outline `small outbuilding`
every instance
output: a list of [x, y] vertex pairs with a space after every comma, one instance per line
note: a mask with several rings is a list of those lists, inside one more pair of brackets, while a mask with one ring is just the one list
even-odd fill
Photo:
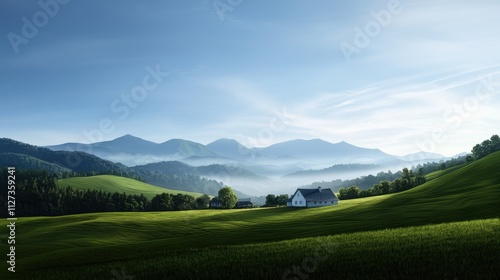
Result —
[[[237, 204], [236, 202], [235, 208], [253, 208], [253, 203], [252, 203], [250, 198], [244, 198], [242, 199], [238, 199]], [[209, 204], [210, 208], [223, 208], [221, 203], [219, 199], [217, 197], [213, 197], [215, 198], [212, 198]]]
[[237, 203], [236, 204], [236, 208], [253, 208], [253, 203], [252, 203], [250, 198], [244, 198], [242, 199], [238, 199]]
[[215, 197], [211, 199], [210, 204], [209, 203], [210, 208], [222, 208], [222, 206], [219, 199], [216, 197]]

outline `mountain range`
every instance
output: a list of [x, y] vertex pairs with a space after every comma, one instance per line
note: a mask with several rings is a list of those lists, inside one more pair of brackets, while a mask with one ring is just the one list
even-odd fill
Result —
[[68, 143], [46, 147], [55, 151], [81, 151], [89, 153], [114, 162], [121, 162], [129, 166], [154, 162], [158, 162], [164, 160], [174, 160], [187, 158], [193, 156], [198, 156], [205, 157], [218, 155], [201, 144], [186, 140], [178, 139], [173, 139], [159, 144], [130, 135], [126, 135], [110, 141], [99, 142], [90, 144], [78, 143]]
[[183, 139], [173, 139], [160, 143], [151, 142], [132, 135], [126, 135], [110, 141], [99, 142], [90, 144], [76, 143], [68, 143], [46, 147], [55, 151], [83, 151], [113, 162], [118, 162], [138, 170], [153, 172], [182, 173], [223, 182], [245, 192], [253, 194], [264, 195], [270, 192], [270, 188], [277, 192], [281, 191], [286, 192], [291, 188], [320, 180], [330, 181], [336, 179], [350, 179], [381, 171], [396, 170], [429, 161], [436, 161], [445, 156], [426, 153], [414, 154], [401, 157], [388, 154], [378, 149], [371, 149], [356, 146], [346, 142], [332, 143], [320, 139], [304, 140], [300, 139], [277, 143], [267, 147], [252, 148], [246, 147], [234, 139], [221, 138], [206, 145]]
[[206, 145], [183, 139], [172, 139], [162, 143], [155, 143], [130, 135], [126, 135], [110, 141], [99, 142], [90, 144], [76, 143], [69, 143], [46, 147], [55, 151], [81, 151], [93, 154], [105, 159], [131, 166], [156, 162], [177, 160], [196, 165], [198, 161], [204, 165], [208, 163], [237, 164], [258, 164], [283, 165], [296, 164], [308, 167], [325, 168], [335, 164], [357, 163], [364, 164], [396, 164], [416, 158], [420, 161], [430, 159], [445, 158], [441, 155], [420, 153], [418, 157], [411, 155], [404, 157], [395, 156], [385, 153], [378, 149], [371, 149], [355, 146], [346, 142], [332, 143], [320, 139], [304, 140], [293, 140], [275, 144], [265, 148], [249, 148], [232, 139], [219, 139]]
[[[332, 143], [319, 139], [307, 140], [293, 140], [275, 144], [265, 148], [249, 148], [232, 139], [220, 139], [206, 145], [182, 139], [172, 139], [162, 143], [155, 143], [130, 135], [126, 135], [113, 140], [89, 144], [77, 143], [68, 143], [44, 147], [38, 147], [4, 138], [0, 142], [0, 164], [5, 165], [9, 163], [28, 168], [40, 168], [55, 172], [71, 171], [80, 173], [113, 171], [143, 178], [150, 183], [169, 188], [214, 194], [221, 184], [229, 185], [242, 192], [253, 195], [265, 195], [269, 193], [287, 193], [296, 187], [316, 181], [330, 181], [338, 179], [344, 180], [388, 170], [396, 171], [422, 162], [437, 161], [444, 156], [433, 154], [423, 154], [400, 157], [385, 153], [378, 149], [369, 149], [355, 146], [346, 142]], [[416, 157], [419, 161], [407, 161]]]

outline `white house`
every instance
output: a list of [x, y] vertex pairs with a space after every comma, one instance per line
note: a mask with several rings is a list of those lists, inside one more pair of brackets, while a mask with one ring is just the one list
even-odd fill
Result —
[[298, 188], [296, 191], [288, 201], [287, 204], [288, 207], [318, 207], [332, 205], [338, 205], [338, 199], [331, 189], [329, 188], [322, 189], [320, 186], [316, 189], [308, 189]]

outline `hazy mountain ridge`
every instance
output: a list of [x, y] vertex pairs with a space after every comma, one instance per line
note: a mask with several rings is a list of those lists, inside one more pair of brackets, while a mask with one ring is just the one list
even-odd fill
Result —
[[228, 176], [250, 178], [259, 179], [264, 179], [264, 177], [259, 176], [252, 172], [242, 167], [229, 165], [213, 164], [205, 166], [192, 166], [182, 162], [178, 161], [162, 161], [164, 162], [153, 163], [131, 167], [132, 169], [137, 170], [147, 170], [155, 172], [168, 173], [180, 173], [196, 175], [203, 176], [221, 176], [223, 175]]
[[155, 172], [168, 173], [177, 173], [196, 174], [197, 172], [196, 168], [194, 167], [179, 161], [163, 161], [161, 162], [155, 163], [151, 163], [144, 165], [140, 165], [132, 167], [133, 169], [138, 170], [146, 170]]
[[381, 167], [380, 165], [372, 164], [338, 164], [324, 169], [314, 170], [307, 170], [299, 171], [289, 174], [285, 175], [284, 178], [305, 177], [310, 177], [314, 180], [322, 180], [322, 178], [326, 176], [332, 178], [339, 177], [339, 175], [349, 173], [362, 171], [364, 172], [368, 171], [369, 172], [380, 169]]
[[[224, 164], [229, 163], [248, 163], [270, 165], [300, 164], [310, 167], [320, 164], [324, 168], [337, 164], [353, 163], [370, 164], [385, 163], [400, 163], [408, 159], [415, 158], [417, 154], [401, 157], [388, 154], [378, 149], [371, 149], [359, 147], [346, 142], [332, 143], [320, 139], [306, 140], [298, 139], [275, 144], [264, 148], [247, 148], [234, 139], [221, 138], [206, 145], [183, 139], [172, 139], [162, 143], [155, 143], [130, 135], [126, 135], [113, 140], [88, 144], [68, 143], [46, 147], [52, 150], [59, 151], [85, 151], [116, 162], [121, 162], [129, 166], [142, 165], [149, 163], [164, 161], [182, 161], [195, 165], [198, 160], [203, 165], [210, 165], [206, 163]], [[428, 158], [436, 159], [441, 155], [426, 153], [419, 153], [417, 159], [424, 160]], [[124, 161], [119, 161], [120, 157]], [[141, 160], [145, 162], [136, 162]]]
[[[351, 179], [368, 174], [390, 170], [397, 171], [404, 167], [415, 165], [421, 162], [425, 162], [426, 153], [418, 155], [419, 161], [412, 162], [400, 157], [388, 154], [378, 149], [370, 149], [355, 146], [344, 141], [337, 143], [331, 143], [320, 139], [306, 140], [298, 139], [275, 144], [268, 147], [258, 148], [248, 148], [233, 139], [222, 138], [205, 145], [184, 139], [172, 139], [159, 144], [130, 135], [126, 135], [113, 140], [87, 145], [70, 143], [48, 147], [55, 150], [86, 149], [103, 158], [131, 166], [138, 170], [164, 173], [168, 172], [176, 172], [209, 178], [229, 185], [244, 192], [261, 195], [271, 192], [290, 192], [293, 188], [316, 181], [331, 181], [337, 179]], [[343, 169], [337, 166], [343, 164], [351, 165], [350, 169]], [[434, 160], [440, 155], [429, 154]]]
[[344, 141], [337, 143], [331, 143], [320, 139], [306, 140], [298, 139], [275, 144], [265, 148], [255, 148], [256, 151], [268, 157], [275, 158], [292, 158], [315, 162], [333, 163], [341, 161], [351, 163], [366, 163], [367, 160], [374, 162], [385, 159], [395, 157], [381, 151], [378, 149], [370, 149], [358, 147], [350, 144]]
[[161, 161], [167, 159], [175, 160], [185, 158], [192, 156], [216, 156], [216, 154], [201, 144], [183, 139], [172, 139], [162, 143], [156, 143], [149, 141], [130, 135], [126, 135], [113, 140], [89, 144], [77, 143], [68, 143], [46, 147], [55, 151], [84, 151], [115, 162], [121, 162], [129, 166], [136, 165], [136, 160], [144, 159], [148, 163]]
[[14, 166], [18, 168], [27, 169], [44, 169], [53, 172], [59, 172], [72, 171], [78, 173], [103, 173], [101, 174], [115, 173], [128, 174], [128, 176], [137, 176], [144, 179], [149, 183], [168, 188], [191, 191], [216, 195], [219, 188], [224, 185], [220, 182], [204, 178], [194, 174], [181, 173], [171, 174], [164, 174], [160, 172], [154, 172], [132, 168], [100, 158], [94, 155], [83, 152], [59, 151], [53, 151], [47, 148], [36, 146], [5, 138], [0, 138], [0, 167]]
[[104, 172], [113, 170], [118, 171], [126, 171], [127, 167], [126, 166], [102, 159], [92, 154], [81, 152], [53, 151], [49, 149], [28, 144], [6, 138], [2, 138], [0, 141], [0, 152], [13, 158], [12, 154], [25, 155], [23, 156], [18, 156], [17, 159], [22, 160], [36, 159], [37, 163], [46, 162], [47, 164], [59, 166], [60, 168], [70, 170], [78, 173], [95, 172]]
[[233, 139], [222, 138], [217, 140], [206, 145], [206, 147], [217, 154], [222, 157], [231, 159], [239, 161], [251, 161], [257, 159], [262, 159], [265, 157], [252, 149], [250, 149], [244, 146], [237, 141]]

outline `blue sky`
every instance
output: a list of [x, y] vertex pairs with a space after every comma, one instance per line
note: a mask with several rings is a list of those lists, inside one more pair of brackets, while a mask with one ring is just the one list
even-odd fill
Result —
[[132, 134], [158, 143], [173, 138], [182, 138], [206, 144], [222, 137], [235, 139], [247, 146], [265, 146], [286, 140], [319, 138], [332, 142], [346, 141], [355, 145], [381, 149], [386, 152], [401, 155], [424, 150], [449, 155], [471, 150], [471, 146], [499, 132], [500, 84], [500, 5], [495, 1], [361, 1], [252, 1], [248, 0], [192, 1], [93, 1], [43, 0], [37, 1], [0, 1], [0, 105], [1, 137], [7, 137], [37, 145], [110, 140], [125, 134]]

